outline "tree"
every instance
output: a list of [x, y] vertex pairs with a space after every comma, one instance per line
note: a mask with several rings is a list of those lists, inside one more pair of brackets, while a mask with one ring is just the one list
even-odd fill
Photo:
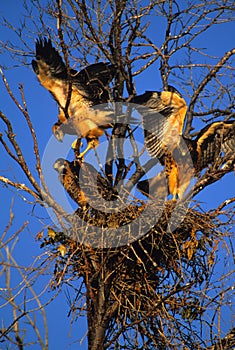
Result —
[[[34, 340], [28, 338], [27, 327], [24, 331], [21, 321], [26, 317], [34, 330], [41, 348], [47, 349], [48, 343], [45, 321], [45, 331], [38, 326], [32, 314], [41, 312], [46, 315], [46, 306], [51, 299], [41, 302], [36, 279], [47, 272], [50, 277], [50, 288], [59, 294], [64, 287], [69, 287], [70, 316], [74, 319], [85, 314], [87, 318], [88, 330], [88, 349], [231, 349], [235, 344], [234, 325], [221, 322], [234, 298], [233, 275], [234, 197], [227, 198], [215, 206], [204, 208], [195, 196], [206, 191], [206, 187], [216, 183], [215, 191], [221, 184], [221, 178], [229, 179], [234, 167], [234, 154], [227, 157], [223, 154], [197, 178], [194, 187], [182, 201], [156, 199], [150, 202], [137, 192], [131, 192], [141, 178], [156, 165], [156, 160], [151, 158], [142, 160], [138, 143], [144, 143], [137, 124], [117, 118], [111, 132], [101, 172], [109, 181], [101, 186], [106, 196], [110, 193], [110, 185], [117, 203], [112, 199], [113, 211], [78, 208], [75, 212], [69, 215], [60, 203], [54, 197], [45, 177], [45, 158], [50, 156], [55, 144], [50, 140], [45, 151], [39, 143], [41, 128], [36, 134], [32, 115], [32, 106], [21, 82], [18, 94], [9, 84], [7, 67], [3, 64], [1, 71], [4, 87], [11, 100], [11, 108], [5, 112], [5, 105], [1, 106], [2, 133], [0, 139], [4, 156], [10, 166], [9, 175], [1, 174], [2, 190], [4, 194], [14, 189], [14, 197], [19, 192], [22, 201], [26, 201], [38, 220], [35, 230], [43, 252], [30, 267], [25, 268], [23, 272], [14, 258], [15, 239], [26, 229], [27, 221], [13, 233], [13, 208], [10, 212], [10, 219], [2, 235], [2, 273], [6, 280], [2, 295], [7, 307], [11, 304], [13, 312], [12, 322], [2, 328], [2, 342], [14, 344], [21, 349]], [[188, 109], [184, 135], [189, 138], [195, 137], [203, 126], [213, 121], [234, 121], [234, 96], [232, 59], [235, 52], [234, 47], [216, 56], [209, 51], [200, 47], [200, 40], [208, 31], [215, 32], [217, 27], [224, 28], [234, 20], [234, 5], [232, 1], [181, 2], [177, 1], [96, 1], [53, 0], [42, 5], [39, 1], [24, 1], [24, 14], [20, 26], [16, 28], [6, 19], [2, 19], [2, 25], [15, 32], [15, 38], [1, 43], [1, 49], [8, 59], [8, 66], [14, 74], [16, 62], [24, 65], [29, 63], [28, 56], [34, 55], [34, 42], [38, 35], [48, 37], [62, 54], [67, 67], [79, 68], [98, 61], [110, 61], [116, 68], [117, 74], [110, 92], [116, 116], [131, 113], [132, 106], [126, 104], [137, 94], [142, 93], [141, 84], [148, 91], [150, 85], [155, 86], [147, 75], [148, 70], [158, 78], [158, 86], [165, 90], [170, 85], [177, 86], [187, 100]], [[10, 286], [10, 270], [14, 267], [22, 275], [17, 288]], [[52, 209], [54, 219], [40, 219], [47, 207]], [[29, 140], [30, 148], [24, 144], [24, 138], [20, 137], [21, 127]], [[24, 125], [14, 122], [15, 107]], [[126, 138], [132, 153], [131, 160], [125, 146]], [[94, 157], [100, 165], [99, 149]]]

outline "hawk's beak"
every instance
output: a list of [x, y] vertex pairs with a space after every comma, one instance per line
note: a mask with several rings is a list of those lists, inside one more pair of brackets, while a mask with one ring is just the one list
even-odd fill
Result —
[[62, 142], [64, 137], [64, 133], [61, 128], [62, 127], [58, 127], [58, 125], [54, 125], [53, 124], [52, 131], [56, 139], [60, 142]]
[[53, 166], [53, 167], [57, 172], [61, 174], [63, 171], [65, 166], [65, 162], [64, 159], [60, 158], [56, 160]]

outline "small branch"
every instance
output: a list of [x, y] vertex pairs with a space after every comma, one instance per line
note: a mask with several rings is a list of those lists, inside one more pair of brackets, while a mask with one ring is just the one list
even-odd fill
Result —
[[0, 176], [0, 181], [3, 182], [3, 183], [11, 186], [14, 187], [19, 190], [22, 190], [28, 193], [34, 197], [38, 200], [42, 200], [41, 196], [36, 192], [27, 187], [25, 184], [21, 183], [14, 182], [7, 178], [2, 176]]
[[24, 109], [15, 97], [12, 91], [11, 90], [6, 78], [0, 66], [0, 74], [2, 75], [2, 79], [8, 93], [11, 98], [17, 107], [23, 114], [25, 113]]
[[216, 216], [218, 216], [218, 212], [219, 214], [223, 208], [235, 202], [235, 197], [231, 198], [227, 200], [226, 200], [222, 203], [213, 211], [213, 215]]
[[235, 154], [233, 154], [230, 158], [230, 159], [225, 162], [221, 168], [213, 170], [210, 168], [196, 184], [193, 188], [188, 194], [185, 198], [185, 200], [186, 200], [192, 196], [195, 197], [195, 195], [202, 191], [204, 188], [216, 182], [229, 172], [233, 171], [234, 167], [235, 158]]
[[232, 349], [235, 345], [235, 328], [234, 328], [229, 331], [229, 332], [226, 336], [218, 341], [212, 346], [206, 348], [203, 350], [220, 350], [218, 349], [228, 350]]
[[20, 90], [23, 103], [25, 110], [24, 116], [28, 125], [31, 135], [33, 139], [34, 149], [34, 153], [36, 160], [36, 168], [38, 172], [38, 174], [40, 178], [42, 177], [41, 166], [39, 151], [37, 139], [32, 123], [28, 113], [26, 101], [24, 95], [23, 85], [21, 83], [20, 86]]
[[4, 331], [1, 331], [1, 333], [0, 338], [1, 338], [7, 335], [11, 330], [18, 322], [19, 320], [27, 314], [27, 312], [21, 312], [23, 313], [16, 318], [14, 320]]
[[65, 107], [62, 108], [67, 119], [69, 118], [68, 111], [69, 105], [71, 101], [72, 91], [72, 84], [70, 72], [70, 67], [69, 63], [68, 56], [67, 46], [64, 41], [62, 26], [63, 18], [62, 4], [62, 0], [57, 0], [58, 13], [57, 22], [57, 26], [58, 34], [60, 41], [60, 43], [64, 57], [67, 71], [68, 79], [68, 87], [67, 98], [66, 102]]
[[[111, 63], [115, 63], [112, 61], [112, 57], [109, 52], [109, 51], [105, 49], [96, 33], [95, 29], [92, 24], [92, 20], [90, 18], [87, 10], [87, 6], [85, 0], [80, 0], [82, 1], [77, 1], [77, 3], [81, 10], [82, 11], [83, 19], [87, 26], [92, 36], [94, 41], [94, 45], [97, 45], [98, 47], [104, 54]], [[71, 0], [70, 0], [69, 0], [70, 6], [72, 2]], [[79, 13], [78, 16], [79, 18], [81, 15], [81, 13], [79, 17]], [[76, 13], [77, 15], [77, 10]]]
[[4, 121], [7, 126], [8, 130], [7, 136], [12, 145], [15, 150], [17, 157], [14, 155], [12, 153], [9, 149], [6, 144], [2, 139], [0, 136], [0, 141], [4, 146], [8, 154], [19, 164], [26, 175], [28, 179], [34, 187], [39, 194], [41, 194], [41, 189], [37, 182], [30, 171], [26, 163], [20, 147], [15, 138], [16, 135], [14, 134], [12, 126], [8, 118], [0, 111], [0, 118]]
[[200, 94], [208, 83], [215, 77], [216, 77], [217, 72], [223, 67], [226, 62], [231, 56], [235, 54], [235, 48], [225, 53], [225, 54], [215, 66], [205, 77], [194, 92], [189, 105], [187, 115], [187, 119], [185, 131], [185, 135], [187, 136], [191, 130], [191, 127], [194, 113], [193, 111], [196, 103]]

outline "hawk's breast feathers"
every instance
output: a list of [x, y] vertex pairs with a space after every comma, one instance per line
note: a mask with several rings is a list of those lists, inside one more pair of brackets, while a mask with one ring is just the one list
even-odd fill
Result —
[[98, 205], [102, 198], [109, 200], [116, 196], [116, 191], [112, 188], [108, 179], [100, 174], [91, 164], [82, 162], [77, 160], [70, 162], [67, 159], [60, 158], [55, 161], [54, 165], [54, 169], [58, 172], [60, 181], [63, 186], [71, 198], [83, 209], [87, 208], [93, 204]]

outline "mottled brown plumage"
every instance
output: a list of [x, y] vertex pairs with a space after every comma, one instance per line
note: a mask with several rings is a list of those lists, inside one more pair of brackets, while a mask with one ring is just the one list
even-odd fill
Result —
[[115, 192], [111, 187], [110, 182], [98, 172], [91, 164], [82, 162], [77, 160], [70, 162], [62, 158], [58, 158], [54, 164], [54, 168], [59, 174], [59, 179], [62, 184], [69, 195], [82, 209], [86, 209], [91, 203], [95, 203], [96, 199], [98, 202], [102, 198], [106, 200], [111, 200]]

